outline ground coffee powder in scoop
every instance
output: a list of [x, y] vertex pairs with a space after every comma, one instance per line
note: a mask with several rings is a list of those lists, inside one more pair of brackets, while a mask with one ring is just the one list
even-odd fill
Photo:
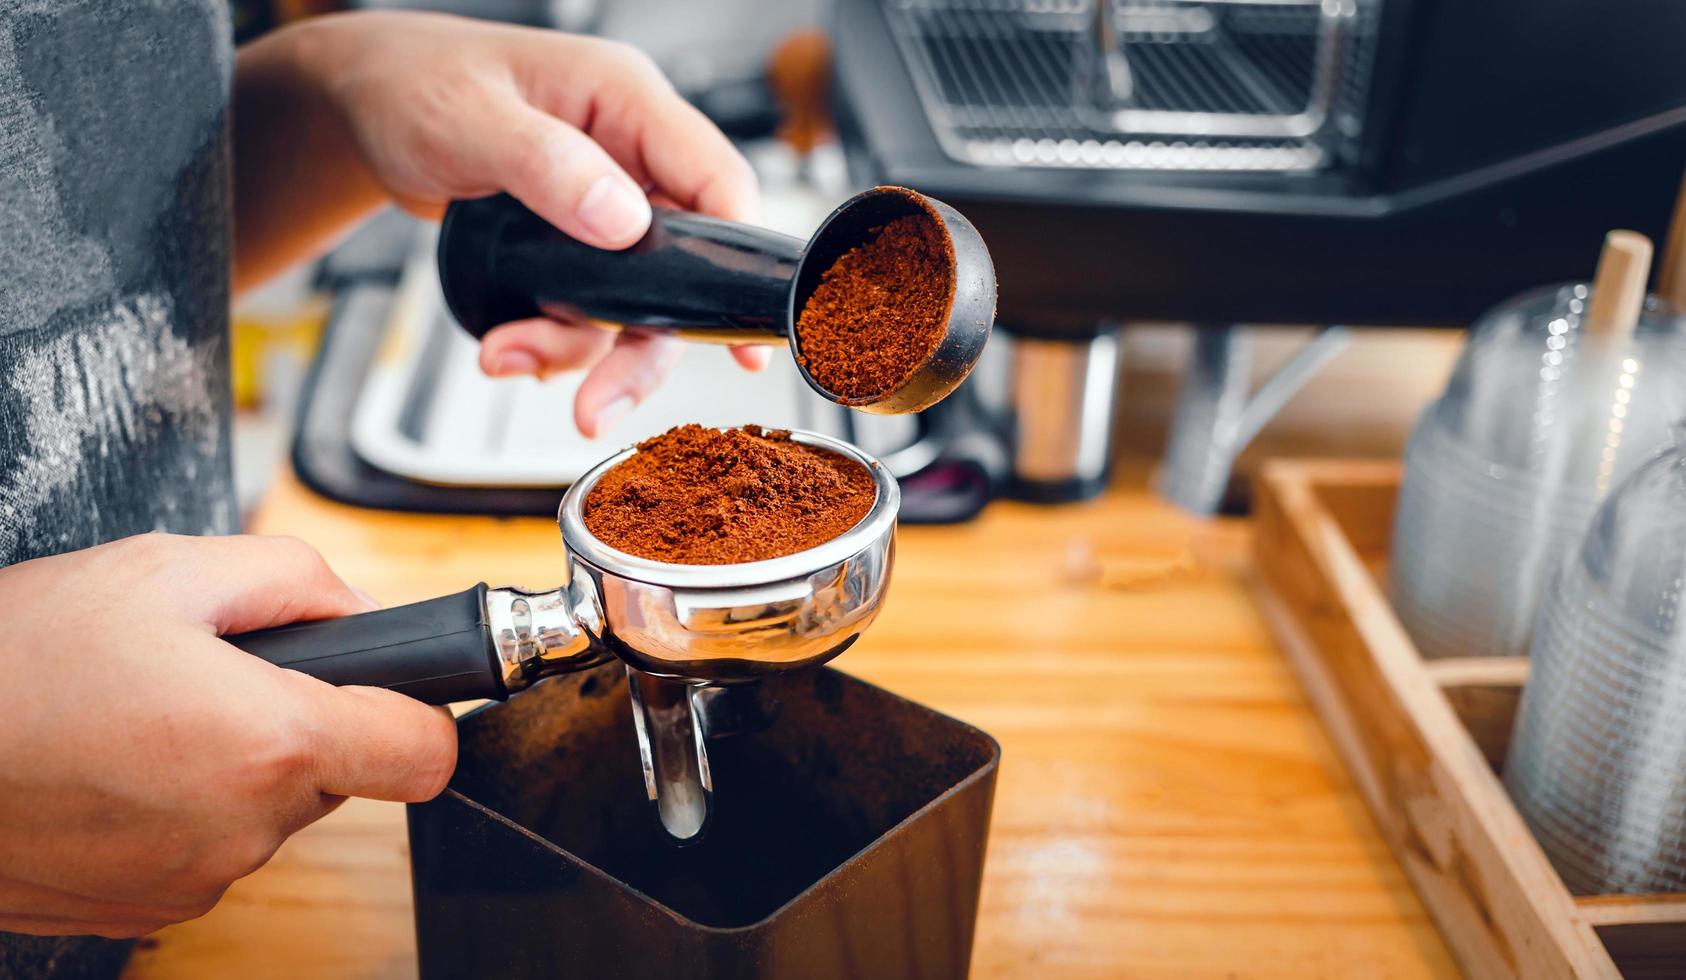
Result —
[[688, 423], [640, 443], [635, 454], [610, 469], [594, 484], [584, 503], [586, 529], [612, 548], [648, 559], [679, 564], [729, 564], [764, 560], [804, 551], [837, 537], [864, 518], [877, 498], [872, 475], [857, 461], [791, 441], [787, 432], [764, 430], [757, 426], [720, 430]]
[[921, 212], [897, 218], [877, 229], [864, 242], [840, 256], [824, 274], [796, 320], [798, 360], [814, 380], [846, 403], [870, 401], [896, 390], [909, 380], [943, 340], [955, 289], [954, 247], [936, 214]]

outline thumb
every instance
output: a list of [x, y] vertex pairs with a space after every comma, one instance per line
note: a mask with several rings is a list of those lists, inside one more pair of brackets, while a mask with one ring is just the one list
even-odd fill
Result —
[[631, 246], [645, 234], [651, 221], [651, 206], [642, 188], [588, 135], [512, 96], [489, 109], [490, 119], [476, 131], [498, 134], [467, 150], [471, 156], [484, 156], [477, 168], [539, 215], [573, 237], [600, 248], [617, 249]]
[[456, 726], [449, 713], [392, 691], [367, 687], [336, 687], [308, 678], [315, 689], [314, 756], [321, 793], [403, 802], [425, 802], [442, 792], [454, 769], [457, 749]]

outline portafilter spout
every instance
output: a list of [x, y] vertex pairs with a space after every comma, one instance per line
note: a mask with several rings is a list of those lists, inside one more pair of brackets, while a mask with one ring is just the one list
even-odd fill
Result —
[[881, 415], [916, 412], [941, 400], [964, 380], [981, 354], [995, 320], [996, 278], [990, 255], [974, 225], [948, 205], [903, 187], [879, 187], [860, 193], [835, 209], [807, 242], [761, 228], [670, 209], [655, 208], [649, 232], [625, 250], [601, 250], [570, 237], [506, 194], [452, 203], [439, 232], [438, 266], [445, 299], [457, 321], [478, 339], [502, 323], [542, 316], [570, 323], [674, 333], [686, 339], [713, 343], [786, 345], [796, 354], [795, 323], [825, 271], [840, 257], [896, 218], [923, 213], [938, 224], [952, 249], [955, 275], [944, 335], [918, 369], [896, 388], [867, 399], [850, 399], [831, 392], [803, 370], [803, 378], [827, 400]]
[[547, 678], [592, 667], [618, 656], [627, 666], [646, 789], [665, 830], [679, 844], [697, 840], [707, 827], [712, 790], [705, 739], [752, 727], [766, 716], [747, 684], [766, 676], [819, 666], [843, 652], [872, 623], [883, 603], [893, 562], [899, 486], [881, 463], [848, 443], [810, 432], [791, 432], [793, 441], [854, 460], [869, 470], [877, 495], [866, 517], [845, 533], [814, 548], [770, 560], [726, 565], [682, 565], [645, 559], [610, 548], [589, 531], [584, 520], [585, 500], [601, 475], [637, 451], [631, 447], [597, 465], [566, 492], [558, 515], [569, 573], [566, 587], [542, 592], [478, 585], [464, 592], [390, 609], [224, 637], [229, 642], [272, 663], [338, 684], [386, 687], [433, 704], [484, 698], [503, 699]]

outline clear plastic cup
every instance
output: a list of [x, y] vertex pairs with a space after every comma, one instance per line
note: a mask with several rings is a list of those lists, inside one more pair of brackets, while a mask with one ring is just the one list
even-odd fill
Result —
[[1532, 662], [1504, 772], [1505, 783], [1524, 818], [1571, 890], [1583, 894], [1686, 891], [1686, 602], [1686, 428], [1677, 428], [1674, 444], [1627, 479], [1597, 511], [1578, 549], [1564, 562], [1540, 608], [1531, 652]]
[[1652, 299], [1631, 338], [1622, 344], [1588, 343], [1583, 324], [1592, 288], [1578, 282], [1525, 293], [1480, 318], [1443, 394], [1425, 411], [1409, 439], [1394, 528], [1389, 589], [1396, 611], [1425, 657], [1526, 655], [1539, 597], [1610, 489], [1669, 442], [1669, 424], [1686, 416], [1686, 318]]

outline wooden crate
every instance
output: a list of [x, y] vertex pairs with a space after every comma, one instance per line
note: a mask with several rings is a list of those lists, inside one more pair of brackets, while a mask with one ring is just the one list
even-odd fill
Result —
[[1511, 803], [1498, 776], [1528, 664], [1507, 658], [1423, 661], [1387, 602], [1383, 585], [1400, 466], [1393, 462], [1273, 461], [1260, 472], [1255, 560], [1260, 605], [1388, 842], [1464, 971], [1471, 977], [1686, 977], [1686, 894], [1576, 897], [1569, 893]]

